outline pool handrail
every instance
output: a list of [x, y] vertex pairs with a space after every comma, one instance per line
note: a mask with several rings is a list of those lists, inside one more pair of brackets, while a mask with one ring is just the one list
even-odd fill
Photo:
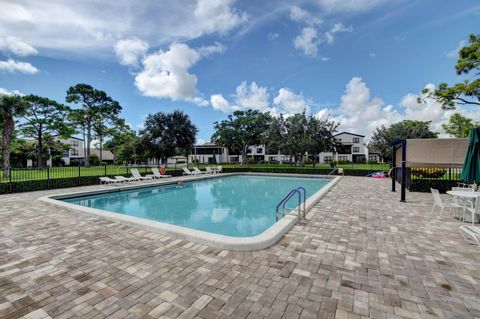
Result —
[[[282, 205], [282, 217], [286, 216], [285, 215], [285, 207], [287, 203], [290, 199], [292, 197], [297, 193], [298, 195], [298, 205], [297, 207], [299, 220], [301, 218], [305, 219], [306, 215], [306, 190], [304, 187], [298, 186], [290, 191], [279, 203], [276, 207], [276, 220], [278, 223], [278, 219], [279, 209]], [[303, 209], [302, 208], [301, 204], [302, 198], [302, 191], [303, 193]], [[304, 214], [301, 214], [302, 210]]]

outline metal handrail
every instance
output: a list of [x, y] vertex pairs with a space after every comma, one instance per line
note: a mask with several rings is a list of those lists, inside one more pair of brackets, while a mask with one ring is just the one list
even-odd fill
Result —
[[334, 168], [332, 171], [327, 174], [328, 175], [332, 175], [336, 170], [337, 172], [338, 168]]
[[[294, 194], [298, 193], [298, 207], [297, 205], [299, 219], [300, 218], [301, 218], [305, 219], [306, 215], [306, 189], [303, 187], [299, 186], [291, 190], [279, 203], [276, 207], [276, 221], [278, 221], [279, 208], [282, 207], [282, 217], [286, 216], [285, 215], [285, 207], [287, 203], [294, 195]], [[301, 201], [302, 193], [303, 191], [303, 215], [302, 217], [301, 210], [302, 210], [301, 205]]]

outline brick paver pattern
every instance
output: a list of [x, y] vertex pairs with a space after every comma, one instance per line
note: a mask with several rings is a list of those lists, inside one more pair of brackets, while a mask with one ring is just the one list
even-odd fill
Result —
[[390, 181], [345, 176], [314, 208], [309, 220], [293, 228], [275, 246], [256, 252], [231, 252], [142, 230], [38, 201], [38, 197], [71, 189], [0, 196], [0, 318], [207, 318], [441, 318], [480, 318], [480, 249], [465, 242], [457, 230], [460, 223], [446, 213], [441, 219], [429, 217], [432, 202], [430, 194], [408, 193], [407, 203], [399, 203], [399, 193], [390, 193]]

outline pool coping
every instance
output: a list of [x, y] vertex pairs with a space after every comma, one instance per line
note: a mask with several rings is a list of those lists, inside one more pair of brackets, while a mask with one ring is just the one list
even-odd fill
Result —
[[[248, 237], [235, 237], [217, 234], [176, 225], [130, 216], [108, 211], [92, 208], [64, 202], [59, 199], [61, 199], [78, 196], [86, 196], [96, 194], [103, 194], [148, 187], [153, 187], [161, 185], [166, 185], [174, 183], [179, 180], [171, 179], [166, 180], [157, 180], [157, 182], [122, 186], [111, 188], [56, 194], [40, 197], [39, 200], [58, 206], [70, 209], [77, 212], [87, 213], [108, 220], [125, 224], [146, 230], [171, 236], [175, 238], [188, 240], [194, 242], [210, 246], [227, 250], [240, 251], [252, 251], [264, 249], [270, 247], [283, 237], [297, 222], [297, 217], [292, 215], [287, 215], [260, 234]], [[258, 173], [243, 172], [241, 173], [229, 173], [206, 175], [184, 178], [186, 182], [229, 176], [239, 175], [272, 176], [314, 178], [331, 178], [331, 176], [322, 175], [296, 174]], [[312, 195], [307, 199], [306, 203], [307, 221], [312, 215], [311, 208], [333, 188], [342, 177], [336, 176], [317, 192]]]

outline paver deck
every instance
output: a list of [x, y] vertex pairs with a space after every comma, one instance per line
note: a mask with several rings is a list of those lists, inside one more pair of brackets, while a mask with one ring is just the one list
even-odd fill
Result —
[[389, 181], [354, 177], [346, 177], [315, 206], [313, 217], [306, 223], [295, 227], [277, 244], [266, 250], [244, 253], [225, 251], [145, 231], [40, 202], [36, 199], [47, 194], [72, 191], [60, 190], [0, 196], [0, 318], [176, 318], [363, 318], [480, 318], [480, 249], [464, 242], [458, 231], [459, 222], [446, 215], [439, 220], [431, 220], [428, 216], [431, 206], [430, 194], [408, 193], [407, 203], [399, 203], [399, 194], [389, 192]]

